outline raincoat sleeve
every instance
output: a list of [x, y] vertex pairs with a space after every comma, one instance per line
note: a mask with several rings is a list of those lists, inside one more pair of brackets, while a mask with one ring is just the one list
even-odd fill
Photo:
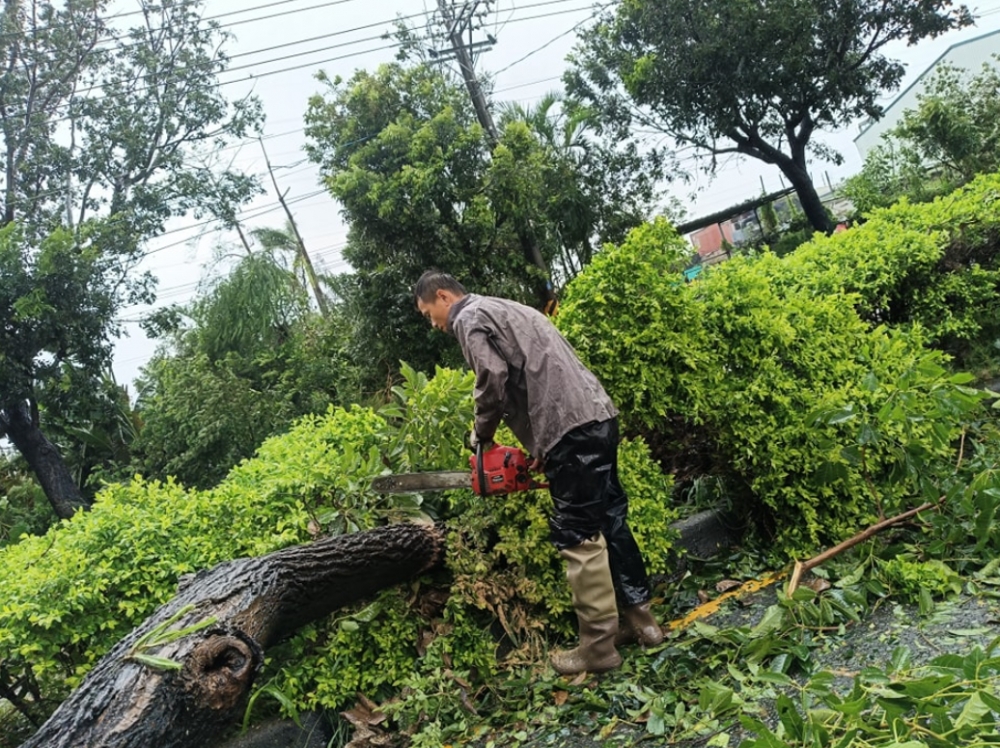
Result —
[[494, 336], [486, 326], [474, 324], [456, 324], [455, 332], [467, 362], [474, 372], [476, 377], [474, 390], [475, 410], [475, 430], [480, 439], [484, 441], [492, 440], [504, 414], [508, 373], [508, 364], [500, 352]]

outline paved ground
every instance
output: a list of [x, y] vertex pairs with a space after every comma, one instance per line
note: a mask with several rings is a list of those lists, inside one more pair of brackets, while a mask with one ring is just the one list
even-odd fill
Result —
[[[901, 605], [889, 602], [877, 607], [861, 622], [848, 627], [843, 635], [829, 636], [824, 644], [810, 653], [816, 671], [826, 670], [836, 674], [835, 690], [846, 692], [852, 687], [854, 676], [866, 667], [886, 668], [896, 647], [905, 646], [911, 651], [911, 667], [927, 663], [939, 655], [948, 653], [967, 654], [976, 646], [986, 648], [1000, 633], [1000, 601], [967, 597], [939, 604], [932, 615], [921, 616], [916, 605]], [[765, 581], [756, 591], [736, 590], [697, 610], [695, 616], [718, 628], [753, 627], [776, 600], [782, 585]], [[494, 741], [497, 747], [516, 744], [521, 748], [595, 748], [641, 744], [649, 747], [672, 745], [667, 739], [648, 734], [641, 730], [622, 726], [605, 739], [600, 741], [578, 728], [567, 728], [530, 736], [526, 740], [505, 742], [502, 735]], [[703, 512], [676, 525], [681, 534], [679, 544], [695, 556], [706, 558], [736, 542], [739, 534], [738, 522], [713, 512]], [[727, 727], [731, 748], [736, 748], [742, 740], [752, 737], [737, 723]], [[710, 737], [681, 744], [689, 748], [702, 748]], [[766, 715], [761, 715], [765, 722], [775, 722]]]
[[[877, 608], [859, 623], [849, 627], [843, 635], [829, 636], [826, 644], [810, 653], [817, 670], [826, 670], [836, 674], [835, 689], [844, 693], [850, 689], [855, 675], [866, 667], [886, 668], [896, 647], [905, 646], [911, 651], [911, 667], [927, 663], [939, 655], [948, 653], [967, 654], [976, 646], [986, 648], [1000, 633], [1000, 601], [966, 597], [939, 604], [932, 615], [921, 617], [917, 606], [888, 603]], [[710, 737], [678, 744], [636, 729], [621, 727], [603, 741], [584, 734], [579, 729], [566, 729], [532, 737], [517, 744], [522, 748], [597, 748], [612, 746], [630, 746], [641, 742], [642, 746], [684, 745], [688, 748], [702, 748]], [[731, 598], [703, 620], [720, 628], [755, 625], [775, 601], [780, 584], [773, 584], [749, 595]], [[732, 748], [754, 735], [745, 733], [738, 723], [726, 728]], [[506, 744], [501, 737], [494, 742], [498, 747]]]

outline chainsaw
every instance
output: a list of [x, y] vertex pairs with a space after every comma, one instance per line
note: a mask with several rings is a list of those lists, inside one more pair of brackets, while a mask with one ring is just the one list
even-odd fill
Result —
[[471, 471], [442, 471], [384, 475], [374, 479], [371, 488], [378, 493], [406, 493], [435, 490], [470, 488], [477, 494], [483, 496], [506, 494], [543, 488], [547, 488], [549, 484], [538, 482], [530, 475], [527, 456], [521, 449], [496, 444], [485, 451], [480, 443], [475, 453], [469, 457]]

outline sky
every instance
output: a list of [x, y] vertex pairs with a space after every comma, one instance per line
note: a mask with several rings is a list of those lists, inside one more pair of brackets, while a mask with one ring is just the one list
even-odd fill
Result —
[[[261, 100], [266, 117], [263, 146], [318, 272], [335, 273], [350, 270], [339, 254], [347, 235], [338, 204], [324, 191], [316, 167], [305, 158], [303, 120], [309, 97], [324, 90], [314, 76], [318, 70], [347, 79], [358, 69], [372, 69], [395, 58], [391, 40], [380, 39], [402, 15], [412, 27], [424, 31], [435, 18], [436, 0], [205, 0], [205, 17], [214, 19], [234, 37], [225, 48], [231, 59], [230, 69], [219, 78], [223, 93], [232, 101], [252, 93]], [[477, 56], [477, 72], [495, 75], [493, 101], [516, 101], [529, 106], [551, 91], [562, 91], [561, 77], [578, 30], [588, 25], [595, 13], [593, 0], [495, 0], [479, 4], [487, 9], [477, 41], [491, 34], [497, 42]], [[192, 301], [205, 274], [218, 271], [219, 247], [239, 252], [239, 238], [193, 219], [171, 222], [164, 234], [151, 242], [143, 268], [159, 278], [156, 308]], [[690, 219], [720, 210], [761, 193], [786, 187], [777, 168], [735, 156], [724, 161], [713, 178], [696, 173], [692, 183], [669, 188], [669, 195], [681, 201]], [[967, 3], [980, 18], [976, 26], [908, 47], [901, 44], [887, 48], [886, 54], [908, 66], [901, 91], [953, 44], [1000, 28], [1000, 0]], [[236, 169], [259, 176], [267, 191], [241, 212], [244, 228], [284, 226], [285, 216], [269, 177], [261, 143], [254, 140], [234, 144], [224, 155]], [[151, 309], [135, 307], [121, 311], [126, 336], [116, 344], [113, 368], [118, 382], [130, 386], [158, 345], [145, 337], [137, 321]], [[845, 161], [841, 166], [819, 162], [811, 165], [815, 183], [837, 183], [860, 170], [862, 162], [853, 143], [859, 125], [853, 124], [838, 132], [817, 134], [816, 138], [843, 154]], [[118, 0], [115, 10], [124, 14], [138, 6], [135, 0]]]

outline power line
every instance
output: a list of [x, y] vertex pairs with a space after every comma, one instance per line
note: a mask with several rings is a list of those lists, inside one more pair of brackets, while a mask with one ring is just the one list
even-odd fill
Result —
[[[547, 78], [495, 90], [493, 93], [500, 93], [542, 83], [560, 80], [558, 75]], [[242, 148], [253, 143], [253, 139], [246, 139], [217, 149], [214, 153], [220, 153], [230, 150]], [[36, 194], [36, 198], [47, 198], [60, 197], [64, 194], [62, 188], [57, 188], [50, 191]], [[263, 136], [264, 140], [305, 132], [303, 127], [277, 134]], [[377, 137], [379, 133], [374, 133], [341, 145], [346, 146], [356, 144]], [[209, 219], [193, 226], [208, 225], [219, 219]], [[310, 167], [306, 167], [285, 176], [307, 172]], [[174, 229], [162, 233], [157, 236], [178, 232], [185, 229]], [[530, 99], [533, 101], [541, 97], [537, 96]], [[263, 171], [255, 176], [264, 176]], [[111, 225], [115, 224], [113, 219]]]
[[498, 75], [523, 62], [535, 54], [545, 49], [560, 39], [576, 31], [579, 27], [592, 20], [604, 9], [610, 6], [607, 5], [602, 6], [596, 6], [593, 13], [588, 17], [580, 21], [564, 32], [554, 37], [539, 47], [529, 52], [522, 57], [506, 66], [492, 73]]
[[[257, 20], [268, 19], [293, 13], [325, 8], [357, 1], [358, 0], [329, 0], [323, 4], [279, 14], [275, 14], [256, 19], [249, 19], [228, 24], [218, 24], [216, 28], [223, 29]], [[300, 0], [277, 0], [277, 1], [210, 16], [200, 17], [200, 21], [215, 21], [221, 18], [242, 14], [299, 1]], [[51, 30], [56, 27], [50, 25], [43, 25], [20, 31], [12, 31], [0, 34], [0, 39], [16, 38]], [[188, 9], [193, 6], [201, 6], [205, 4], [205, 0], [188, 0], [184, 2], [179, 2], [168, 9], [160, 5], [160, 11], [167, 10], [175, 11]], [[105, 19], [95, 16], [95, 20], [113, 21], [132, 16], [141, 15], [146, 15], [146, 10], [140, 9], [115, 14]], [[118, 41], [118, 37], [112, 34], [108, 38], [100, 40], [96, 43], [101, 44], [111, 41]], [[149, 29], [154, 32], [163, 31], [163, 27]], [[109, 31], [114, 32], [123, 30], [106, 27]], [[134, 45], [119, 45], [119, 48], [127, 48]]]
[[493, 90], [493, 94], [501, 93], [522, 88], [555, 81], [561, 80], [562, 76], [551, 76], [551, 77], [540, 79]]
[[[389, 24], [396, 20], [412, 20], [426, 15], [424, 12], [408, 16], [381, 21], [289, 43], [253, 50], [224, 58], [226, 62], [237, 57], [253, 56], [277, 49], [298, 44], [342, 35]], [[164, 84], [180, 80], [181, 76], [193, 71], [206, 70], [223, 64], [224, 60], [220, 58], [212, 58], [206, 64], [183, 67], [175, 71], [161, 82]], [[218, 71], [218, 76], [234, 70], [241, 70], [252, 66], [263, 65], [310, 53], [298, 53], [294, 55], [287, 55], [233, 68], [227, 67]], [[312, 53], [326, 51], [384, 38], [379, 35], [333, 45], [313, 51]], [[271, 19], [275, 17], [321, 8], [334, 3], [325, 4], [304, 9], [298, 9], [277, 15], [248, 19], [239, 23], [248, 23]], [[100, 90], [104, 84], [97, 83], [77, 92], [82, 97], [89, 93]], [[395, 43], [387, 47], [383, 47], [357, 53], [361, 55], [384, 49], [398, 47], [400, 43]], [[157, 74], [152, 73], [136, 77], [133, 82], [147, 81]], [[141, 94], [153, 89], [153, 86], [135, 89], [134, 94]], [[121, 51], [137, 45], [119, 45], [115, 51]], [[99, 101], [108, 97], [104, 95], [89, 97], [89, 100]], [[550, 2], [562, 2], [566, 0], [550, 0]], [[216, 87], [232, 82], [218, 83]], [[344, 59], [341, 56], [332, 60]], [[337, 0], [342, 2], [355, 0]]]
[[[540, 18], [544, 18], [578, 12], [586, 9], [583, 8], [572, 8], [550, 13], [513, 19], [508, 20], [510, 23], [534, 20]], [[175, 233], [182, 231], [188, 231], [213, 224], [216, 220], [207, 220], [185, 227], [166, 231], [160, 234], [160, 237]], [[257, 212], [244, 214], [240, 216], [240, 220], [250, 220], [258, 217], [278, 210], [280, 206], [275, 205], [264, 210]], [[159, 247], [148, 251], [142, 255], [143, 257], [163, 251], [180, 245], [188, 242], [195, 237], [190, 237], [180, 242], [177, 242]], [[523, 6], [522, 9], [532, 7], [541, 7], [559, 4], [568, 0], [554, 0], [554, 1], [538, 3], [528, 6]], [[293, 200], [296, 203], [306, 200], [324, 193], [324, 190], [318, 190], [310, 194]], [[509, 87], [512, 89], [524, 87], [526, 85], [534, 85], [532, 83]], [[257, 77], [265, 75], [276, 74], [285, 71], [272, 71]], [[242, 147], [245, 143], [231, 145], [226, 148], [237, 147]], [[399, 45], [388, 45], [385, 47], [380, 47], [379, 49], [393, 48]], [[303, 131], [298, 129], [282, 134], [290, 134]], [[558, 78], [549, 78], [538, 82], [547, 82]], [[356, 55], [346, 55], [335, 59], [341, 59]], [[422, 13], [411, 17], [419, 17], [426, 14]], [[273, 3], [269, 5], [279, 5], [284, 3]], [[504, 69], [508, 69], [514, 65], [512, 64]], [[275, 45], [278, 46], [292, 46], [290, 45]], [[225, 83], [231, 83], [236, 81], [229, 81]], [[499, 89], [502, 91], [511, 89]], [[276, 136], [265, 136], [268, 137], [278, 137]], [[286, 58], [277, 58], [280, 59], [288, 59]], [[255, 6], [259, 8], [263, 6]], [[260, 53], [259, 49], [256, 53]]]
[[[392, 44], [359, 53], [354, 53], [333, 58], [317, 63], [310, 63], [274, 71], [270, 71], [252, 77], [256, 79], [297, 69], [315, 64], [321, 65], [326, 63], [383, 50], [397, 48], [399, 44]], [[577, 12], [585, 9], [581, 8], [575, 8], [551, 13], [510, 20], [510, 23], [525, 21]], [[252, 139], [247, 139], [217, 149], [216, 153], [235, 148], [240, 148], [252, 143]], [[568, 0], [548, 0], [547, 2], [537, 3], [531, 6], [521, 6], [524, 7], [537, 7], [561, 3]], [[63, 194], [61, 190], [54, 190], [47, 194], [40, 194], [36, 197], [45, 198], [59, 197]], [[298, 128], [294, 130], [288, 131], [280, 135], [287, 135], [304, 132], [304, 128]], [[242, 81], [240, 80], [218, 82], [217, 86], [228, 85]], [[507, 89], [501, 89], [493, 93], [497, 93], [522, 87], [529, 84], [523, 84], [519, 86], [514, 86]], [[69, 120], [69, 118], [51, 120], [53, 124]], [[360, 140], [365, 140], [376, 136], [372, 135]], [[263, 136], [267, 139], [279, 136]], [[509, 64], [505, 70], [513, 66]], [[553, 80], [554, 78], [542, 80]], [[425, 15], [421, 13], [416, 15]]]
[[[324, 60], [262, 73], [252, 76], [254, 80], [315, 65], [322, 65], [339, 60], [363, 56], [373, 52], [400, 47], [400, 43], [395, 43], [386, 46], [332, 58]], [[587, 8], [576, 8], [535, 15], [511, 20], [510, 23], [524, 22], [533, 20], [537, 20], [574, 13], [589, 9], [589, 5]], [[571, 0], [547, 0], [547, 2], [538, 3], [532, 6], [523, 7], [539, 7], [563, 3]], [[221, 81], [219, 86], [240, 82], [245, 82], [246, 78], [229, 81]], [[263, 65], [276, 60], [267, 60], [256, 64]], [[222, 75], [230, 71], [222, 71]], [[279, 60], [288, 58], [276, 58]]]
[[[212, 218], [180, 228], [167, 230], [158, 235], [157, 238], [201, 227], [206, 227], [218, 222], [219, 219]], [[250, 220], [280, 210], [280, 204], [271, 204], [270, 206], [252, 214], [240, 214], [236, 216], [239, 222]], [[182, 240], [163, 246], [158, 247], [143, 253], [142, 258], [174, 247], [181, 246], [195, 237], [188, 237]], [[289, 204], [297, 204], [327, 193], [325, 187], [289, 200]], [[355, 140], [351, 143], [361, 142], [376, 136], [372, 135]], [[305, 168], [295, 173], [303, 173], [309, 170]], [[534, 83], [545, 82], [545, 79]]]
[[[183, 227], [162, 232], [157, 238], [217, 223], [219, 219], [211, 218]], [[250, 214], [240, 214], [235, 217], [241, 222], [249, 220], [280, 210], [281, 206], [277, 204]], [[189, 237], [182, 240], [144, 252], [140, 257], [144, 258], [168, 249], [185, 244], [195, 237]], [[325, 189], [320, 189], [305, 195], [285, 201], [291, 204], [295, 204], [327, 193]]]
[[[326, 59], [228, 80], [220, 80], [212, 87], [216, 88], [294, 71], [309, 67], [317, 66], [400, 47], [399, 41], [386, 45]], [[231, 68], [220, 69], [216, 74], [224, 77], [227, 73], [266, 65], [309, 54], [350, 46], [384, 37], [380, 36], [346, 42], [307, 52], [281, 56]], [[407, 20], [429, 16], [425, 11], [407, 16], [402, 16], [310, 38], [309, 41], [336, 36]], [[589, 9], [581, 7], [513, 19], [507, 23], [514, 23], [535, 20], [574, 13]], [[545, 1], [523, 6], [522, 9], [539, 8], [571, 2], [575, 0], [543, 0]], [[250, 56], [304, 42], [299, 41], [242, 53], [233, 56]], [[161, 86], [179, 79], [191, 68], [181, 68], [162, 81]], [[325, 7], [331, 3], [286, 12], [284, 15]], [[102, 84], [96, 84], [78, 92], [83, 95], [100, 89]], [[64, 116], [50, 120], [51, 125], [70, 121], [70, 117]], [[132, 91], [137, 95], [153, 90], [154, 85]], [[135, 82], [146, 81], [155, 74], [137, 76]], [[89, 97], [89, 101], [100, 101], [108, 97], [103, 95]], [[207, 65], [216, 66], [221, 64], [221, 60], [213, 58]], [[245, 22], [266, 20], [270, 17], [249, 19]], [[69, 109], [70, 103], [55, 109]], [[336, 0], [336, 2], [348, 2], [354, 0]]]

